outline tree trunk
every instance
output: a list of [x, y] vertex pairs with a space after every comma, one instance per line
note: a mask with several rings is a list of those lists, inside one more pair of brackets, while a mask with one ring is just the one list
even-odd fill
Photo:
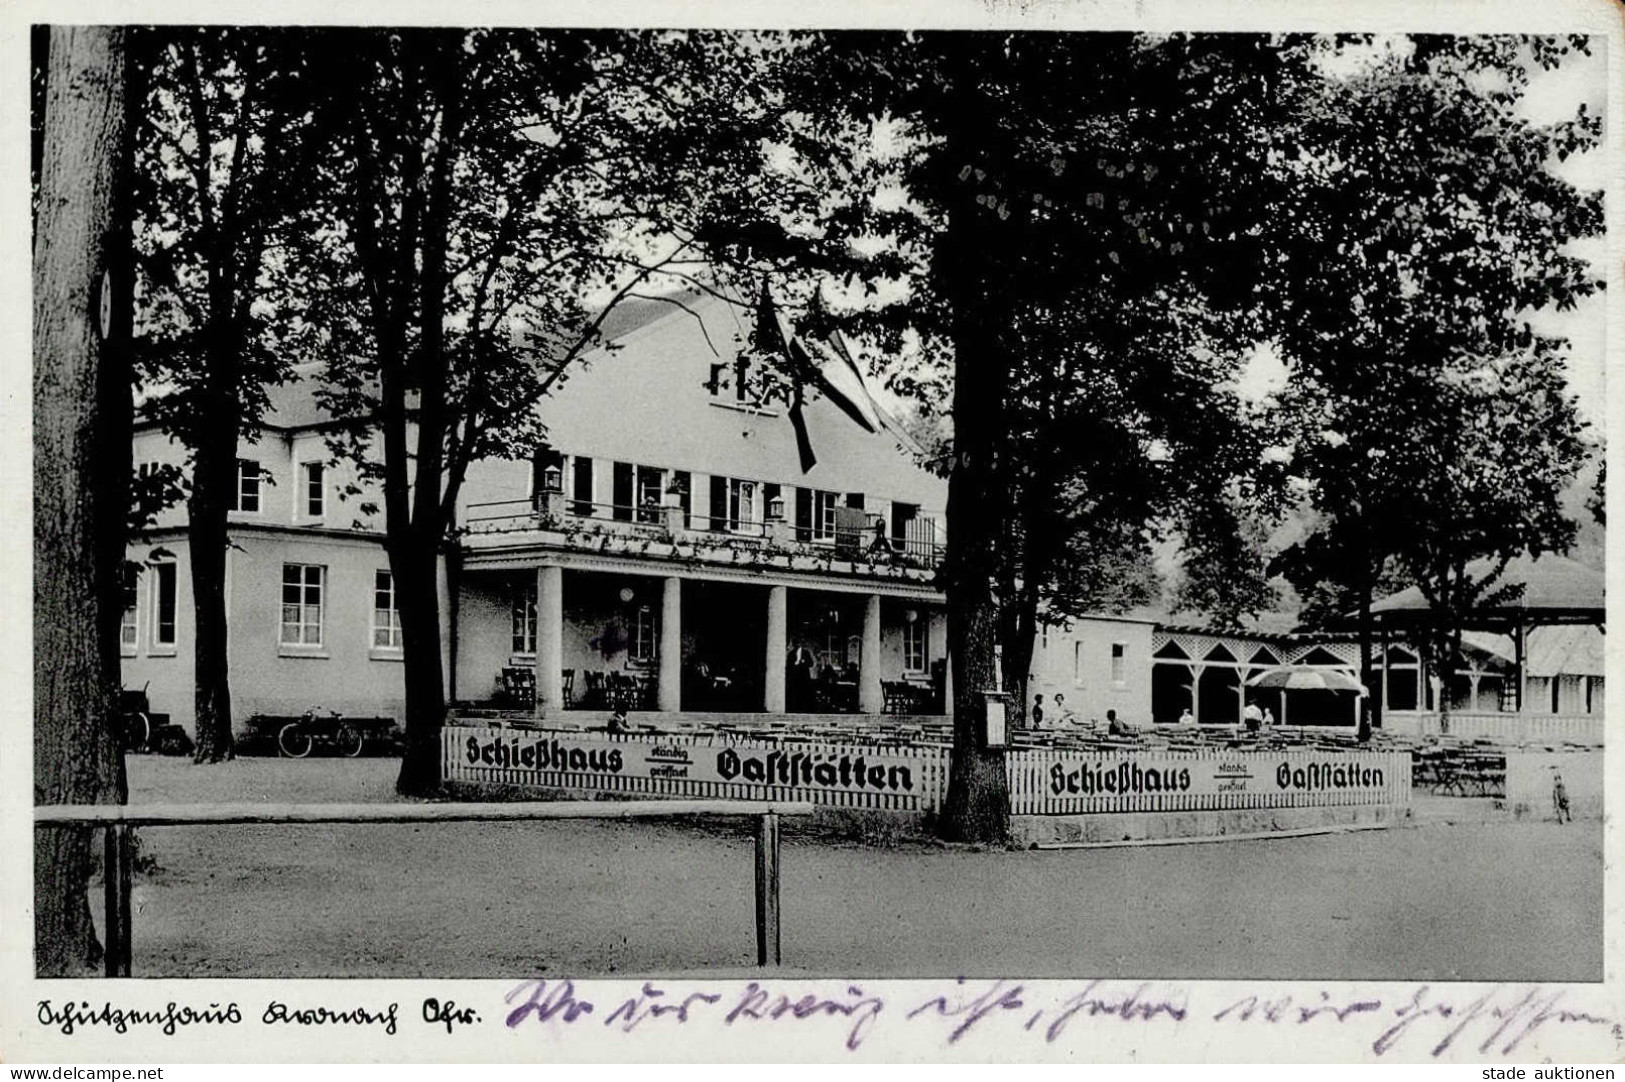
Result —
[[[999, 613], [993, 585], [998, 572], [998, 545], [1003, 538], [1008, 502], [998, 470], [998, 451], [1003, 441], [1008, 368], [1002, 346], [992, 331], [997, 310], [991, 255], [1004, 249], [1006, 241], [992, 227], [993, 211], [979, 204], [969, 174], [955, 180], [947, 179], [948, 227], [935, 261], [951, 314], [955, 381], [952, 408], [954, 439], [947, 512], [951, 525], [942, 573], [948, 602], [948, 636], [953, 668], [954, 747], [948, 789], [938, 827], [944, 839], [1003, 843], [1009, 836], [1009, 783], [1002, 749], [985, 748], [986, 703], [983, 693], [996, 687], [995, 651], [999, 630]], [[977, 73], [970, 35], [943, 38], [949, 87], [944, 100], [944, 161], [949, 169], [982, 169], [986, 134], [996, 122], [976, 90]]]
[[[53, 27], [49, 44], [47, 107], [34, 261], [34, 512], [35, 804], [120, 803], [127, 797], [118, 729], [118, 630], [129, 479], [129, 252], [125, 37], [118, 27]], [[54, 829], [35, 834], [35, 966], [41, 977], [82, 975], [100, 959], [87, 897], [92, 832]], [[99, 283], [106, 273], [111, 284], [104, 305]], [[97, 332], [104, 306], [108, 313], [105, 339]]]
[[435, 792], [439, 785], [439, 744], [445, 709], [437, 573], [438, 556], [448, 523], [442, 506], [445, 478], [444, 444], [449, 423], [446, 404], [449, 362], [445, 349], [445, 311], [455, 166], [462, 136], [463, 102], [461, 32], [426, 32], [415, 42], [424, 50], [425, 68], [442, 109], [424, 208], [419, 279], [419, 331], [415, 372], [419, 403], [416, 419], [417, 445], [409, 527], [399, 531], [391, 520], [388, 531], [405, 542], [391, 547], [391, 563], [405, 588], [401, 612], [406, 684], [406, 746], [396, 792], [417, 797]]
[[195, 762], [217, 762], [234, 757], [228, 662], [229, 625], [225, 593], [225, 568], [229, 539], [227, 524], [236, 486], [236, 403], [217, 402], [215, 418], [194, 452], [193, 488], [188, 500], [190, 568], [194, 602], [194, 654]]
[[440, 743], [445, 707], [441, 649], [437, 576], [438, 543], [416, 537], [398, 549], [392, 548], [390, 561], [401, 619], [405, 704], [405, 748], [396, 787], [399, 794], [407, 796], [428, 796], [436, 792], [440, 783]]
[[1016, 610], [1009, 622], [1012, 627], [1003, 644], [1001, 657], [1005, 690], [1009, 693], [1011, 725], [1025, 727], [1031, 697], [1029, 685], [1037, 631], [1037, 600], [1030, 590], [1021, 589], [1008, 605]]

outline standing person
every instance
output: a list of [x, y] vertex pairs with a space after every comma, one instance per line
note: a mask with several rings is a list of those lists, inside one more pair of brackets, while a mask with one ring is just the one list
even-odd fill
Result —
[[1263, 712], [1263, 724], [1265, 728], [1273, 728], [1276, 724], [1276, 720], [1272, 710], [1266, 707]]
[[1033, 705], [1030, 712], [1031, 727], [1035, 729], [1043, 728], [1044, 713], [1043, 708], [1043, 694], [1035, 694]]
[[1243, 713], [1243, 722], [1246, 729], [1251, 732], [1257, 732], [1263, 725], [1263, 714], [1256, 703], [1247, 703]]

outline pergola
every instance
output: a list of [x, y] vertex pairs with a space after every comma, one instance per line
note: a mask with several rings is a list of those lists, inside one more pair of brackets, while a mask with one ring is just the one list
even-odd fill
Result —
[[[1462, 630], [1489, 632], [1508, 636], [1513, 642], [1516, 710], [1523, 711], [1528, 631], [1541, 626], [1590, 625], [1603, 632], [1605, 623], [1605, 575], [1566, 557], [1546, 555], [1536, 558], [1525, 556], [1512, 559], [1495, 585], [1520, 584], [1524, 587], [1517, 598], [1471, 611]], [[1372, 605], [1372, 614], [1381, 642], [1382, 657], [1386, 659], [1389, 640], [1394, 633], [1409, 639], [1433, 626], [1436, 619], [1419, 587], [1411, 587]], [[1468, 564], [1468, 574], [1477, 581], [1493, 571], [1496, 561], [1485, 558]]]

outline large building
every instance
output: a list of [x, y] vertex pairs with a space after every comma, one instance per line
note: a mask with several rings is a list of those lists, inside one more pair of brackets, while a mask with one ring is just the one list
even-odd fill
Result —
[[[743, 348], [751, 313], [712, 297], [635, 300], [611, 312], [602, 347], [539, 406], [550, 449], [531, 461], [488, 459], [473, 463], [459, 497], [457, 537], [442, 563], [442, 644], [449, 699], [560, 718], [571, 711], [637, 710], [711, 717], [764, 714], [942, 715], [950, 695], [944, 598], [934, 576], [946, 538], [946, 488], [838, 345], [807, 345], [816, 372], [798, 409], [767, 395]], [[335, 710], [351, 715], [403, 717], [402, 641], [377, 492], [328, 447], [336, 428], [309, 377], [275, 389], [258, 437], [242, 443], [226, 579], [234, 717]], [[1241, 635], [1174, 623], [1166, 613], [1140, 610], [1044, 628], [1034, 646], [1027, 694], [1045, 696], [1047, 718], [1174, 723], [1188, 710], [1199, 724], [1235, 725], [1250, 700], [1289, 722], [1353, 725], [1360, 714], [1357, 691], [1256, 692], [1249, 681], [1280, 666], [1358, 676], [1358, 651], [1350, 636]], [[1528, 630], [1522, 656], [1506, 636], [1470, 635], [1450, 699], [1456, 711], [1602, 716], [1601, 630], [1582, 622], [1601, 599], [1600, 577], [1548, 556], [1541, 566], [1562, 569], [1561, 615], [1583, 623]], [[191, 727], [193, 695], [192, 601], [184, 507], [174, 507], [130, 556], [145, 568], [131, 587], [123, 630], [125, 686], [146, 687], [154, 708]], [[1434, 713], [1439, 695], [1401, 633], [1379, 653], [1385, 719]], [[185, 463], [185, 452], [151, 425], [137, 423], [136, 467]], [[1416, 607], [1408, 593], [1382, 606]]]
[[[818, 372], [798, 409], [767, 400], [742, 348], [751, 314], [712, 297], [634, 301], [615, 310], [604, 327], [607, 343], [540, 406], [551, 450], [533, 461], [483, 460], [472, 465], [459, 497], [457, 542], [444, 560], [442, 638], [450, 699], [542, 712], [624, 708], [672, 713], [941, 714], [949, 694], [944, 599], [933, 578], [946, 538], [946, 489], [840, 348], [812, 348]], [[258, 438], [242, 443], [226, 583], [234, 716], [311, 711], [402, 717], [401, 636], [376, 493], [327, 448], [335, 426], [306, 378], [276, 389]], [[176, 507], [130, 555], [146, 567], [131, 591], [124, 627], [124, 680], [188, 727], [192, 720], [192, 607], [184, 508]], [[1044, 648], [1088, 667], [1099, 702], [1078, 701], [1079, 712], [1148, 714], [1149, 624], [1102, 618], [1050, 633]], [[143, 422], [134, 437], [137, 464], [184, 463], [185, 451]]]

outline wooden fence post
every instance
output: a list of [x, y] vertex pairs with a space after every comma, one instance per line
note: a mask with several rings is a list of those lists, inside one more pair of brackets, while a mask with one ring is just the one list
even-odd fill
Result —
[[755, 849], [755, 883], [757, 960], [759, 966], [779, 966], [781, 959], [780, 917], [779, 816], [772, 811], [760, 816]]
[[119, 939], [122, 920], [119, 911], [120, 896], [118, 887], [119, 865], [117, 846], [118, 825], [109, 824], [103, 831], [104, 850], [103, 854], [104, 906], [104, 974], [107, 978], [120, 976], [119, 965], [122, 954]]
[[132, 928], [131, 883], [133, 859], [130, 827], [110, 824], [104, 829], [104, 974], [109, 977], [129, 977], [131, 973], [131, 948]]

